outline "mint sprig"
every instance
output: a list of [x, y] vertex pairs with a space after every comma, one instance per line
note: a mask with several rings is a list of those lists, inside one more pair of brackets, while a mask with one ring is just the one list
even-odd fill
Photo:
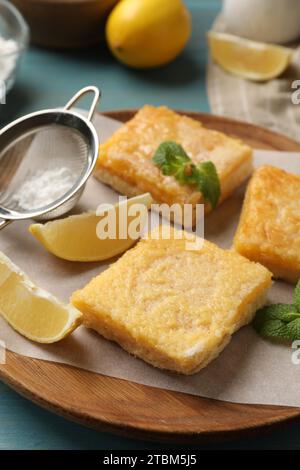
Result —
[[158, 166], [164, 175], [173, 176], [182, 184], [195, 185], [202, 194], [205, 200], [209, 202], [214, 209], [217, 205], [221, 194], [220, 181], [214, 163], [210, 161], [206, 161], [196, 165], [187, 154], [181, 145], [171, 141], [164, 141], [157, 149], [153, 158], [153, 162]]
[[299, 280], [295, 288], [294, 293], [294, 303], [296, 306], [298, 311], [300, 312], [300, 280]]
[[294, 304], [275, 304], [261, 308], [257, 312], [253, 324], [254, 328], [262, 337], [292, 341], [300, 339], [300, 280], [299, 280], [294, 291]]

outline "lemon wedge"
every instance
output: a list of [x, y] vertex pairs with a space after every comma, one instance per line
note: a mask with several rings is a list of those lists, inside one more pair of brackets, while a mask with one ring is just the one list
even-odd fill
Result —
[[[96, 261], [102, 261], [118, 255], [130, 248], [137, 240], [127, 236], [127, 229], [125, 238], [119, 238], [119, 218], [120, 208], [125, 212], [126, 220], [129, 224], [134, 218], [128, 212], [130, 207], [135, 204], [144, 206], [148, 209], [152, 202], [151, 194], [147, 193], [123, 201], [103, 211], [103, 214], [98, 215], [94, 212], [89, 212], [77, 215], [73, 215], [62, 219], [49, 222], [45, 224], [33, 224], [28, 228], [32, 235], [50, 252], [60, 258], [71, 261], [91, 262]], [[114, 238], [99, 238], [97, 234], [97, 227], [102, 217], [106, 217], [109, 220], [116, 220], [115, 229], [116, 234]], [[110, 219], [110, 216], [114, 210], [114, 218]]]
[[236, 36], [228, 34], [215, 32], [211, 32], [207, 34], [211, 54], [214, 60], [227, 71], [243, 78], [255, 81], [266, 81], [277, 77], [283, 73], [291, 62], [293, 50], [289, 48], [281, 46], [258, 42], [246, 39]]
[[53, 343], [59, 341], [64, 338], [82, 323], [82, 315], [75, 307], [61, 303], [54, 296], [34, 285], [27, 276], [2, 253], [0, 251], [0, 313], [9, 324], [19, 333], [29, 339], [41, 343]]

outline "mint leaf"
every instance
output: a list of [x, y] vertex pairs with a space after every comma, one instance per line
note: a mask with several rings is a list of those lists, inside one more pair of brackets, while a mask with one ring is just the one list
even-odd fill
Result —
[[300, 279], [299, 279], [295, 288], [294, 293], [294, 302], [297, 309], [300, 313]]
[[300, 314], [293, 304], [277, 304], [273, 305], [267, 306], [257, 311], [253, 324], [254, 329], [263, 337], [276, 338], [293, 341], [296, 339], [300, 339]]
[[287, 329], [287, 324], [284, 323], [279, 320], [273, 319], [261, 323], [258, 330], [256, 322], [255, 324], [254, 322], [254, 327], [255, 329], [262, 337], [271, 338], [289, 339]]
[[156, 151], [153, 160], [156, 165], [160, 167], [164, 175], [175, 175], [180, 169], [183, 164], [190, 161], [190, 159], [184, 150], [182, 146], [174, 142], [170, 141], [166, 141], [161, 144]]
[[294, 304], [274, 304], [269, 306], [264, 307], [257, 312], [257, 316], [262, 316], [263, 318], [276, 319], [283, 320], [281, 321], [288, 322], [294, 320], [292, 319], [300, 318], [300, 314], [297, 310]]
[[207, 161], [197, 165], [198, 173], [198, 186], [205, 199], [211, 204], [212, 208], [216, 207], [220, 197], [221, 193], [220, 183], [215, 166], [211, 161]]
[[300, 281], [299, 279], [294, 291], [294, 304], [276, 304], [264, 307], [258, 310], [253, 322], [253, 326], [257, 333], [264, 337], [271, 338], [277, 338], [292, 341], [300, 339]]
[[281, 321], [283, 321], [285, 323], [289, 323], [293, 321], [293, 320], [300, 319], [300, 314], [295, 312], [291, 312], [287, 313], [283, 313], [281, 316]]
[[181, 145], [171, 141], [167, 141], [160, 144], [153, 157], [153, 162], [160, 168], [162, 173], [167, 176], [173, 176], [182, 184], [196, 185], [199, 190], [203, 195], [204, 199], [210, 203], [213, 209], [215, 208], [220, 198], [221, 191], [219, 178], [214, 164], [210, 161], [208, 161], [195, 165], [189, 157]]
[[286, 325], [287, 332], [286, 339], [288, 339], [292, 341], [299, 340], [300, 338], [300, 318], [299, 318], [292, 321]]

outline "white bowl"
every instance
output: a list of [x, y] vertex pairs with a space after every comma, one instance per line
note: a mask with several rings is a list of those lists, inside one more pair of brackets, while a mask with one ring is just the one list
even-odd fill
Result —
[[5, 0], [0, 0], [0, 98], [3, 102], [6, 93], [11, 89], [15, 82], [17, 72], [20, 60], [29, 42], [29, 30], [27, 24], [18, 10], [9, 2]]
[[228, 32], [244, 37], [258, 41], [278, 43], [285, 43], [293, 41], [300, 37], [300, 0], [224, 0], [223, 12]]

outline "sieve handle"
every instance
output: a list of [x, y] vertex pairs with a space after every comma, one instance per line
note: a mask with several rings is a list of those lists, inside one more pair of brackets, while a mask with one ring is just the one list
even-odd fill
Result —
[[4, 228], [12, 222], [12, 220], [6, 220], [2, 219], [2, 221], [0, 218], [0, 230]]
[[92, 93], [94, 94], [94, 98], [88, 114], [88, 120], [91, 121], [93, 117], [95, 110], [100, 98], [101, 94], [100, 90], [97, 87], [93, 86], [87, 86], [76, 93], [66, 105], [64, 109], [64, 110], [68, 110], [83, 96], [88, 93]]

